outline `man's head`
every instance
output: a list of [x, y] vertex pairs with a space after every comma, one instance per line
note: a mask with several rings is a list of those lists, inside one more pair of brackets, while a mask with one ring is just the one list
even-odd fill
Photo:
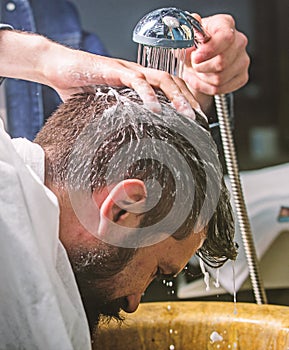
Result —
[[[200, 123], [204, 124], [203, 118], [196, 114], [196, 121], [192, 121], [176, 112], [162, 94], [159, 95], [163, 110], [162, 115], [157, 115], [144, 108], [135, 92], [127, 88], [117, 89], [98, 87], [96, 92], [79, 95], [63, 104], [49, 120], [34, 140], [44, 148], [46, 156], [46, 183], [58, 197], [61, 211], [60, 224], [60, 238], [66, 248], [76, 276], [84, 302], [88, 301], [101, 313], [115, 315], [120, 308], [131, 312], [135, 310], [146, 287], [158, 274], [174, 275], [181, 271], [195, 251], [210, 265], [220, 266], [228, 259], [235, 259], [236, 252], [233, 240], [234, 227], [228, 193], [223, 183], [222, 172], [214, 143], [208, 131]], [[89, 318], [91, 311], [97, 313], [95, 309], [86, 307]]]

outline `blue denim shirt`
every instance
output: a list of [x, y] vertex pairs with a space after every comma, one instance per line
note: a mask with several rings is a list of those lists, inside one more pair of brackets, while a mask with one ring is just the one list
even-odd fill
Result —
[[[36, 32], [67, 46], [83, 50], [102, 55], [107, 55], [106, 49], [97, 36], [82, 30], [79, 16], [73, 4], [68, 1], [62, 0], [1, 0], [1, 18], [0, 22], [10, 24], [16, 29], [32, 32]], [[26, 137], [32, 141], [48, 116], [55, 110], [61, 101], [57, 93], [48, 87], [38, 84], [21, 80], [11, 79], [6, 79], [6, 102], [8, 121], [8, 131], [12, 137]]]

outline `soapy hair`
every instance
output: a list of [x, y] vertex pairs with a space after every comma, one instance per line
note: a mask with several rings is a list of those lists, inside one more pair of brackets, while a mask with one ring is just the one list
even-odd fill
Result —
[[[162, 108], [162, 114], [156, 114], [145, 108], [135, 91], [127, 88], [117, 88], [97, 86], [94, 91], [76, 95], [62, 105], [58, 109], [48, 120], [34, 141], [41, 145], [46, 154], [46, 171], [49, 181], [60, 188], [66, 188], [91, 192], [102, 189], [121, 180], [132, 178], [159, 185], [150, 190], [148, 185], [148, 196], [153, 197], [157, 187], [159, 196], [154, 206], [142, 215], [141, 228], [153, 227], [160, 222], [165, 222], [161, 229], [168, 230], [175, 226], [172, 236], [177, 240], [181, 240], [205, 227], [206, 239], [197, 254], [210, 266], [219, 267], [227, 260], [236, 258], [236, 247], [233, 240], [234, 234], [234, 224], [229, 193], [224, 183], [222, 170], [217, 153], [217, 149], [203, 117], [196, 112], [196, 119], [192, 120], [177, 112], [171, 105], [161, 91], [157, 92]], [[171, 212], [175, 213], [168, 220], [164, 220]], [[176, 221], [181, 217], [185, 218], [176, 225]]]

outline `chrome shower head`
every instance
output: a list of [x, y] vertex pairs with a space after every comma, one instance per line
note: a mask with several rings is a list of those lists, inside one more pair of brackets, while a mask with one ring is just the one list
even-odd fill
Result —
[[133, 32], [133, 40], [140, 44], [150, 46], [168, 48], [182, 48], [194, 46], [194, 35], [192, 28], [191, 15], [185, 11], [180, 10], [176, 8], [161, 8], [153, 11], [144, 16], [137, 24]]
[[170, 73], [181, 77], [185, 60], [186, 49], [197, 45], [199, 41], [205, 41], [207, 36], [200, 23], [187, 11], [172, 7], [158, 9], [151, 12], [144, 16], [137, 24], [133, 32], [133, 41], [139, 44], [138, 57], [138, 62], [144, 66], [167, 71]]

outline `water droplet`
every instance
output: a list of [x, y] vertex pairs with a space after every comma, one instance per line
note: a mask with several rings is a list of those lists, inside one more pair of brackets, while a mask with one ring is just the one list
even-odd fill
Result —
[[218, 342], [223, 340], [223, 338], [218, 332], [214, 331], [213, 331], [210, 336], [210, 340], [214, 343], [214, 342]]
[[214, 284], [216, 288], [219, 288], [220, 287], [219, 278], [219, 271], [221, 270], [217, 269], [216, 272], [216, 281], [214, 281]]
[[209, 291], [210, 289], [209, 281], [210, 277], [209, 273], [205, 270], [205, 266], [204, 262], [200, 259], [199, 258], [199, 262], [201, 270], [204, 276], [204, 280], [206, 287], [206, 291]]

